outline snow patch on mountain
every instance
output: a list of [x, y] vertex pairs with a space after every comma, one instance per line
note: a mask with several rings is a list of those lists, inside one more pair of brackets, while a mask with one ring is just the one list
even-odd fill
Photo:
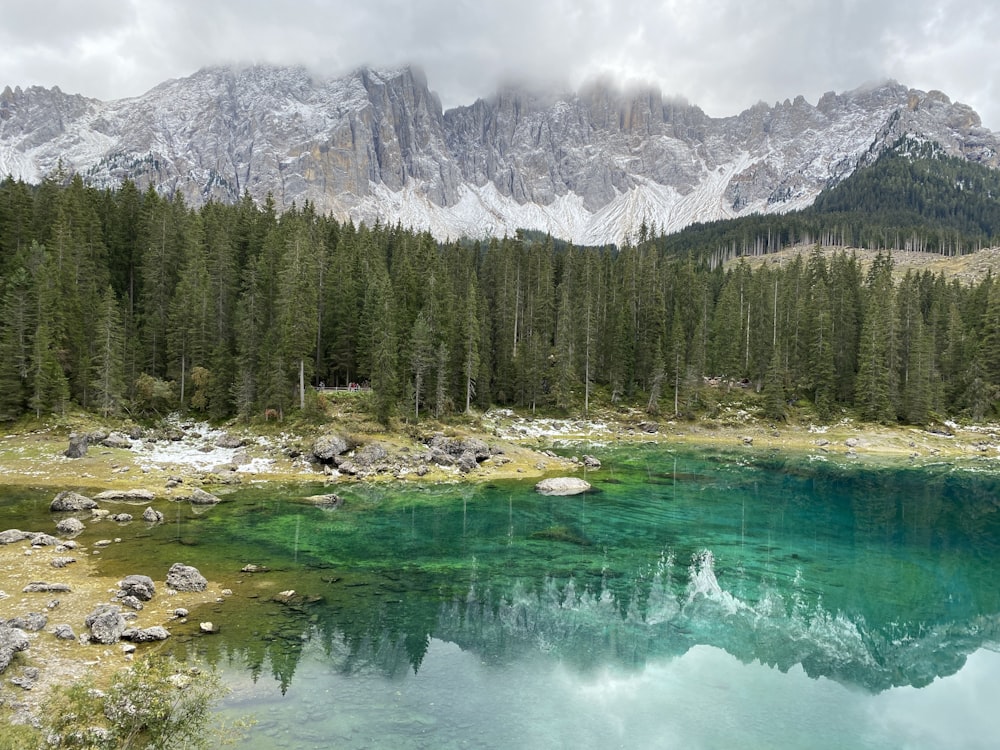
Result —
[[1000, 165], [1000, 138], [983, 127], [974, 111], [937, 92], [924, 93], [890, 82], [840, 94], [828, 93], [814, 107], [801, 97], [771, 106], [761, 103], [731, 118], [710, 118], [694, 105], [663, 98], [659, 91], [624, 91], [596, 83], [576, 92], [540, 92], [506, 88], [490, 98], [444, 112], [422, 74], [409, 68], [356, 71], [335, 79], [316, 78], [302, 67], [208, 67], [187, 78], [164, 82], [142, 96], [107, 103], [38, 87], [0, 91], [0, 173], [36, 184], [60, 167], [103, 189], [131, 178], [141, 190], [151, 185], [164, 194], [181, 193], [190, 206], [210, 200], [238, 201], [246, 191], [261, 204], [271, 195], [278, 210], [309, 200], [318, 211], [369, 223], [377, 221], [430, 232], [439, 239], [512, 235], [518, 229], [534, 229], [584, 245], [616, 243], [636, 237], [641, 225], [671, 233], [691, 224], [757, 213], [779, 213], [809, 206], [822, 189], [843, 179], [905, 134], [935, 141], [948, 153], [995, 167]]

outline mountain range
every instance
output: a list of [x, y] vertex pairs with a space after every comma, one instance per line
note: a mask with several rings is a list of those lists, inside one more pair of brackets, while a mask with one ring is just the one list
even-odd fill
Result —
[[635, 235], [642, 222], [662, 232], [676, 232], [689, 224], [761, 213], [781, 213], [810, 206], [819, 194], [870, 163], [903, 135], [940, 144], [945, 153], [994, 168], [1000, 166], [1000, 137], [982, 126], [977, 112], [937, 91], [922, 92], [891, 81], [842, 93], [825, 93], [814, 106], [800, 96], [771, 105], [760, 103], [734, 116], [713, 119], [696, 106], [649, 88], [624, 89], [599, 80], [574, 91], [544, 91], [509, 86], [470, 105], [444, 110], [419, 69], [358, 70], [341, 77], [321, 78], [300, 67], [222, 67], [205, 68], [189, 77], [167, 81], [139, 97], [106, 102], [41, 87], [5, 89], [0, 95], [0, 174], [36, 183], [60, 169], [81, 174], [89, 185], [116, 188], [125, 178], [168, 195], [178, 192], [193, 206], [212, 200], [232, 202], [247, 194], [262, 204], [270, 194], [278, 210], [310, 201], [318, 211], [358, 222], [392, 224], [430, 231], [437, 239], [512, 235], [516, 229], [535, 229], [581, 245], [615, 244]]

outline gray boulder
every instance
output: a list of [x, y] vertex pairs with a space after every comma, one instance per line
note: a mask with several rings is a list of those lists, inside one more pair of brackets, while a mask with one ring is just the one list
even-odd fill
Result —
[[99, 442], [101, 445], [109, 448], [118, 449], [132, 449], [132, 442], [130, 438], [119, 432], [113, 432]]
[[149, 502], [155, 499], [155, 495], [151, 491], [144, 489], [132, 489], [128, 490], [107, 490], [97, 494], [94, 499], [102, 501]]
[[85, 434], [72, 433], [69, 437], [69, 445], [64, 454], [67, 457], [72, 459], [84, 457], [87, 452], [89, 436]]
[[194, 567], [185, 565], [181, 563], [176, 563], [171, 566], [168, 572], [166, 579], [167, 586], [176, 591], [201, 592], [207, 587], [207, 579]]
[[18, 628], [12, 627], [5, 625], [0, 625], [0, 673], [4, 672], [10, 664], [16, 653], [29, 649], [30, 642], [25, 632]]
[[109, 519], [117, 523], [123, 524], [131, 522], [133, 519], [133, 515], [126, 513], [121, 513], [117, 514], [113, 514], [109, 516]]
[[71, 491], [62, 491], [57, 494], [50, 505], [50, 511], [57, 512], [91, 510], [98, 507], [98, 503], [94, 500], [81, 494]]
[[226, 449], [238, 449], [246, 446], [248, 441], [244, 438], [226, 433], [216, 439], [214, 443], [215, 446]]
[[189, 502], [195, 505], [211, 505], [218, 504], [222, 500], [213, 494], [199, 488], [194, 488], [188, 498]]
[[36, 533], [31, 536], [31, 542], [33, 547], [50, 546], [59, 546], [61, 543], [59, 539], [51, 535], [44, 533]]
[[85, 624], [90, 630], [91, 640], [104, 644], [112, 644], [119, 641], [126, 627], [126, 620], [122, 615], [119, 606], [103, 604], [97, 606], [85, 619]]
[[384, 461], [388, 458], [389, 453], [385, 446], [379, 443], [369, 443], [354, 454], [354, 463], [363, 468], [372, 468]]
[[585, 480], [573, 477], [556, 477], [542, 480], [536, 484], [535, 488], [538, 493], [543, 495], [558, 496], [566, 496], [580, 494], [588, 491], [591, 487], [590, 483], [586, 482]]
[[311, 452], [314, 462], [325, 463], [331, 463], [335, 457], [339, 456], [347, 451], [349, 447], [347, 441], [341, 436], [333, 433], [329, 433], [318, 438], [314, 443]]
[[474, 470], [478, 467], [478, 464], [475, 453], [470, 450], [461, 454], [457, 460], [457, 466], [460, 472], [464, 473], [468, 473]]
[[162, 626], [153, 626], [145, 629], [131, 628], [124, 631], [122, 635], [122, 639], [137, 643], [159, 641], [163, 641], [170, 637], [170, 632]]
[[48, 619], [46, 614], [34, 612], [24, 616], [19, 616], [6, 621], [6, 626], [28, 632], [38, 632], [42, 630], [47, 626]]
[[583, 465], [589, 469], [597, 469], [601, 468], [601, 461], [597, 458], [591, 455], [584, 455], [582, 459]]
[[79, 534], [81, 532], [85, 529], [84, 523], [75, 517], [69, 517], [57, 522], [56, 529], [59, 533], [67, 535]]
[[67, 624], [60, 624], [55, 626], [51, 632], [57, 639], [64, 640], [75, 640], [76, 636], [71, 626]]
[[141, 611], [144, 607], [143, 603], [137, 597], [130, 595], [121, 596], [122, 592], [119, 592], [120, 599], [119, 600], [123, 606], [127, 607], [135, 611]]
[[164, 520], [164, 516], [162, 512], [156, 510], [151, 507], [147, 507], [143, 512], [142, 517], [145, 522], [152, 524], [162, 523]]
[[76, 558], [70, 557], [55, 557], [50, 562], [50, 566], [59, 569], [64, 568], [68, 565], [76, 562]]
[[150, 601], [155, 594], [155, 583], [149, 576], [132, 574], [125, 577], [120, 584], [121, 591], [126, 595], [132, 595], [142, 601]]
[[0, 545], [3, 545], [15, 543], [31, 538], [33, 534], [16, 529], [10, 529], [0, 532]]
[[438, 432], [427, 442], [432, 451], [438, 451], [448, 454], [457, 459], [467, 453], [471, 453], [477, 462], [483, 461], [490, 457], [491, 451], [487, 443], [481, 439], [469, 437], [465, 438], [449, 438]]
[[67, 584], [61, 583], [39, 582], [31, 582], [22, 589], [22, 593], [41, 593], [64, 592], [71, 592], [71, 587]]

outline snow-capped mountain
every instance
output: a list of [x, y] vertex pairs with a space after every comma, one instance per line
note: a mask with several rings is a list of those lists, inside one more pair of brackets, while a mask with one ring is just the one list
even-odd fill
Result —
[[167, 193], [179, 190], [193, 206], [210, 199], [234, 201], [247, 192], [260, 202], [270, 192], [278, 209], [310, 200], [319, 211], [358, 221], [388, 223], [429, 230], [439, 238], [512, 234], [516, 228], [537, 229], [579, 244], [604, 244], [632, 236], [641, 222], [671, 232], [693, 223], [762, 212], [782, 212], [809, 205], [823, 188], [842, 179], [904, 133], [939, 142], [948, 153], [996, 167], [1000, 161], [1000, 137], [983, 127], [976, 112], [939, 92], [915, 91], [893, 82], [825, 96], [814, 106], [801, 97], [771, 106], [761, 103], [733, 117], [710, 118], [697, 107], [650, 89], [624, 91], [605, 83], [594, 83], [576, 92], [538, 92], [512, 87], [469, 105], [445, 111], [421, 74], [410, 68], [388, 71], [362, 69], [341, 78], [317, 79], [301, 68], [255, 66], [246, 68], [216, 67], [161, 84], [138, 98], [104, 102], [47, 88], [5, 89], [0, 96], [0, 173], [35, 183], [59, 167], [80, 173], [91, 185], [117, 186], [125, 177]]

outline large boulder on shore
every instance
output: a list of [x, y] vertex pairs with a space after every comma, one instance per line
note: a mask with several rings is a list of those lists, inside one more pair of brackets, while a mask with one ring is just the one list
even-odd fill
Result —
[[207, 586], [207, 580], [200, 572], [197, 568], [180, 563], [176, 563], [172, 565], [167, 574], [166, 581], [168, 587], [176, 591], [198, 592], [204, 591]]
[[311, 454], [314, 462], [323, 463], [331, 463], [336, 457], [341, 455], [347, 451], [349, 447], [346, 439], [337, 434], [329, 433], [318, 438], [314, 443], [311, 450]]
[[103, 604], [97, 606], [85, 619], [85, 624], [90, 630], [91, 640], [104, 644], [112, 644], [119, 641], [126, 627], [126, 621], [121, 612], [120, 607], [113, 605]]
[[70, 459], [80, 458], [86, 455], [88, 447], [89, 435], [85, 433], [81, 434], [73, 433], [69, 437], [69, 445], [67, 449], [63, 454]]
[[542, 480], [536, 484], [535, 488], [538, 493], [543, 495], [558, 496], [569, 496], [583, 493], [589, 490], [591, 487], [590, 483], [582, 479], [571, 477], [555, 477]]
[[22, 531], [18, 529], [8, 529], [0, 532], [0, 545], [10, 544], [20, 542], [33, 537], [32, 533]]
[[97, 508], [99, 504], [94, 500], [77, 492], [69, 491], [61, 491], [55, 496], [50, 505], [50, 511], [55, 512], [60, 512], [90, 510]]
[[18, 628], [5, 625], [0, 625], [0, 673], [4, 672], [9, 665], [17, 652], [25, 651], [29, 648], [30, 642], [25, 632]]

